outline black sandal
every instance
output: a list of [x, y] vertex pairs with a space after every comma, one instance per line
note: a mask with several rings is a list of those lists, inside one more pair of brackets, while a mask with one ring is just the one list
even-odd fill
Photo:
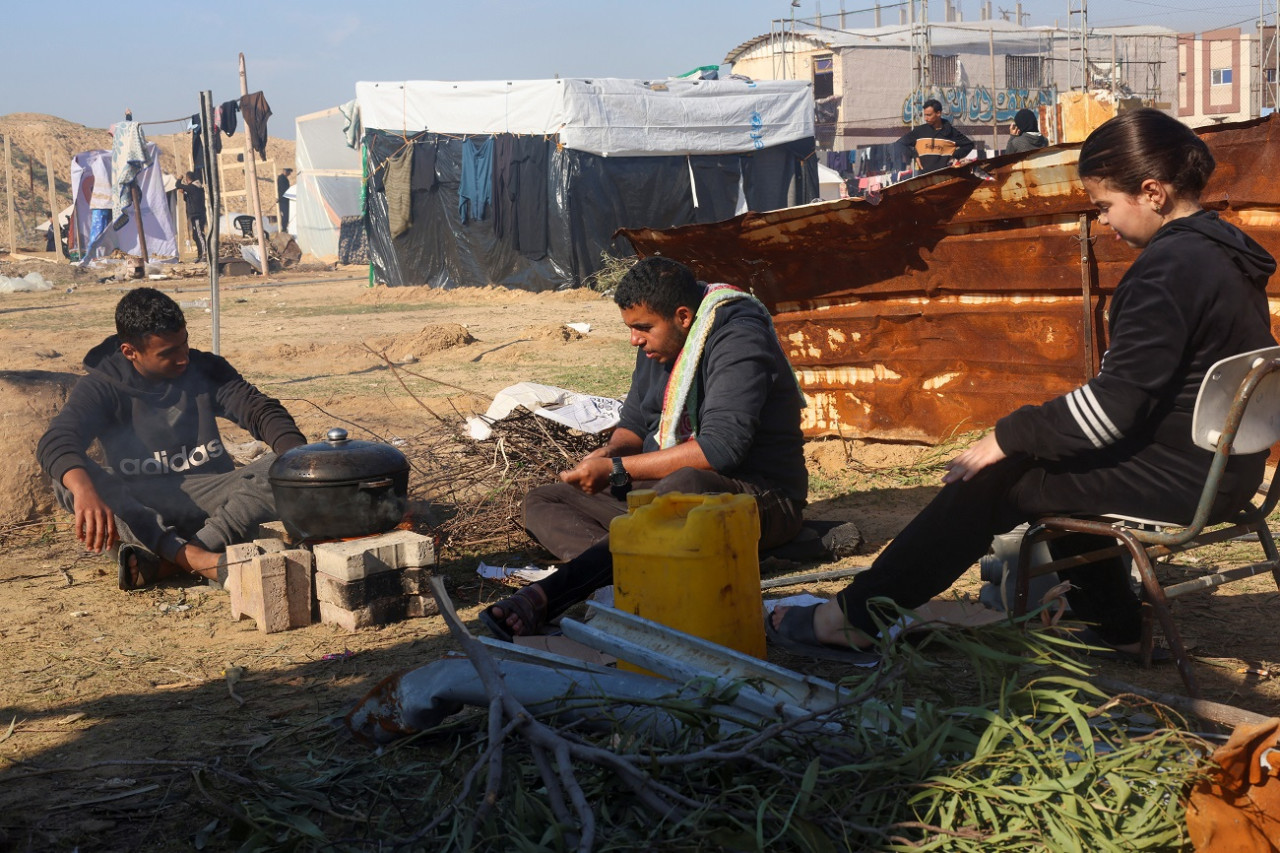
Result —
[[[496, 638], [505, 642], [513, 642], [515, 636], [527, 636], [535, 633], [546, 623], [547, 604], [544, 593], [540, 590], [535, 594], [531, 586], [519, 590], [511, 596], [491, 605], [480, 612], [479, 618], [482, 623]], [[513, 614], [518, 616], [522, 624], [522, 630], [517, 634], [508, 626], [506, 620]], [[494, 613], [495, 609], [501, 610], [501, 618]], [[540, 595], [542, 600], [536, 600], [535, 595]]]
[[[140, 545], [121, 543], [118, 548], [118, 585], [121, 590], [128, 591], [145, 588], [158, 580], [161, 567], [161, 558]], [[133, 581], [134, 570], [143, 579], [137, 585]], [[132, 558], [134, 566], [129, 565]]]

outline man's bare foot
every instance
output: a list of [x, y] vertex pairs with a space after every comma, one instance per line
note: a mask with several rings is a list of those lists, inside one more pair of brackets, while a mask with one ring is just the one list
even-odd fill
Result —
[[121, 589], [132, 590], [145, 588], [160, 580], [181, 572], [180, 568], [173, 563], [154, 554], [141, 546], [121, 543], [120, 547], [124, 562], [120, 582]]
[[[813, 612], [813, 622], [814, 634], [818, 641], [826, 645], [837, 646], [847, 646], [855, 650], [865, 650], [875, 644], [873, 638], [862, 631], [850, 625], [846, 620], [838, 602], [833, 598], [815, 608]], [[783, 617], [790, 606], [775, 607], [770, 617], [775, 631], [779, 627]]]
[[545, 593], [538, 584], [534, 583], [519, 590], [511, 596], [487, 608], [481, 615], [481, 619], [497, 637], [509, 642], [513, 637], [529, 635], [539, 629], [546, 620], [548, 600]]
[[189, 572], [214, 581], [218, 581], [218, 565], [225, 555], [207, 550], [189, 542], [182, 546], [176, 556], [176, 561], [179, 567]]

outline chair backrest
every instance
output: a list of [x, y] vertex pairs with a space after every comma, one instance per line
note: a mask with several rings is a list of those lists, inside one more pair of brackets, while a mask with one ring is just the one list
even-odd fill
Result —
[[234, 223], [241, 231], [244, 236], [253, 236], [254, 217], [250, 215], [241, 215], [234, 218]]
[[[1197, 446], [1211, 451], [1216, 449], [1224, 425], [1241, 385], [1255, 366], [1271, 359], [1280, 358], [1280, 345], [1244, 353], [1221, 360], [1212, 366], [1206, 374], [1199, 391], [1193, 416], [1192, 437]], [[1232, 448], [1233, 454], [1249, 454], [1269, 449], [1280, 440], [1280, 368], [1268, 373], [1254, 391], [1246, 408]]]

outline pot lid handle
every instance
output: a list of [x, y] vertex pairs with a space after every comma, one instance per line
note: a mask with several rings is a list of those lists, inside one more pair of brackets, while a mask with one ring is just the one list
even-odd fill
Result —
[[327, 441], [334, 443], [345, 442], [348, 438], [348, 434], [346, 430], [340, 427], [336, 427], [328, 430], [326, 434]]

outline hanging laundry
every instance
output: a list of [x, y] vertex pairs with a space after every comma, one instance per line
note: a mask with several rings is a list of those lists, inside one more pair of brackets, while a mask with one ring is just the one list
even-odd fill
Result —
[[386, 160], [383, 179], [387, 203], [390, 232], [393, 239], [409, 230], [412, 223], [411, 172], [413, 165], [413, 143], [407, 143]]
[[339, 107], [343, 120], [343, 132], [346, 139], [347, 146], [352, 149], [359, 150], [363, 135], [363, 131], [358, 101], [353, 99]]
[[119, 122], [115, 127], [111, 152], [112, 175], [111, 179], [112, 193], [112, 220], [118, 221], [121, 215], [132, 202], [130, 190], [139, 172], [151, 163], [146, 146], [146, 140], [140, 123], [129, 121]]
[[240, 108], [237, 100], [231, 100], [221, 104], [218, 108], [220, 129], [229, 137], [233, 135], [237, 126], [237, 114]]
[[193, 114], [189, 120], [190, 128], [192, 132], [191, 145], [191, 153], [192, 171], [198, 176], [203, 176], [204, 164], [204, 156], [202, 136], [201, 118], [200, 114]]
[[482, 220], [492, 199], [493, 138], [489, 137], [479, 144], [473, 139], [465, 139], [462, 144], [462, 155], [459, 194], [459, 215], [462, 224], [467, 224], [468, 218]]
[[548, 239], [547, 204], [548, 165], [550, 141], [539, 137], [524, 137], [504, 134], [495, 138], [493, 170], [493, 206], [495, 235], [506, 240], [525, 256], [536, 261], [546, 255]]
[[243, 96], [239, 101], [240, 112], [244, 119], [246, 131], [249, 137], [249, 142], [253, 149], [258, 152], [261, 160], [266, 160], [267, 126], [267, 120], [273, 114], [262, 92], [256, 92]]
[[435, 187], [436, 181], [436, 161], [437, 153], [436, 144], [434, 139], [414, 141], [412, 147], [413, 157], [411, 187], [413, 191], [428, 191]]

